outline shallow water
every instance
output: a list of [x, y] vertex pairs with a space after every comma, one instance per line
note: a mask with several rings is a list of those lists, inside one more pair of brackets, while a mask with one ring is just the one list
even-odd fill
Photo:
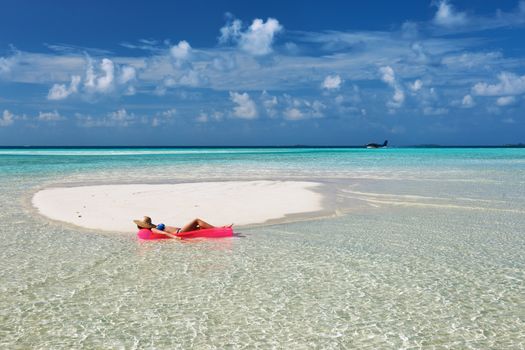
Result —
[[[145, 150], [0, 150], [0, 243], [0, 347], [5, 348], [217, 348], [524, 348], [525, 342], [525, 149], [450, 149], [428, 150], [395, 149], [379, 150], [281, 149]], [[331, 190], [335, 217], [238, 230], [241, 236], [230, 239], [186, 242], [138, 242], [133, 236], [73, 229], [37, 216], [28, 203], [32, 193], [41, 187], [90, 183], [148, 183], [217, 180], [229, 179], [306, 179], [320, 181]]]

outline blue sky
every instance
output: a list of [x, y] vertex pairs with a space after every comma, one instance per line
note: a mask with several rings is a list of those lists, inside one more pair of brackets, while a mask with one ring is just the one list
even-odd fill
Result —
[[147, 2], [87, 1], [2, 1], [2, 20], [0, 24], [0, 145], [356, 145], [388, 139], [395, 145], [426, 144], [503, 144], [525, 142], [525, 1], [332, 1], [197, 1]]

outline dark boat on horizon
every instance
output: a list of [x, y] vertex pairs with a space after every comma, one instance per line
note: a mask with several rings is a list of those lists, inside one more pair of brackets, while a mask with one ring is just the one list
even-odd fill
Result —
[[387, 147], [388, 141], [389, 140], [385, 140], [383, 144], [382, 145], [380, 144], [374, 143], [370, 143], [366, 145], [366, 148], [374, 149], [379, 148], [383, 148]]

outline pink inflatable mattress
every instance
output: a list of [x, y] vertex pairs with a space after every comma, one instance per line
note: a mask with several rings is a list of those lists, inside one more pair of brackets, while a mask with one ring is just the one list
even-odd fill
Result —
[[[233, 237], [233, 228], [216, 227], [209, 229], [204, 229], [179, 233], [174, 235], [182, 239], [201, 238], [212, 238]], [[171, 237], [161, 234], [157, 234], [148, 229], [141, 229], [137, 234], [138, 238], [144, 240], [170, 239]]]

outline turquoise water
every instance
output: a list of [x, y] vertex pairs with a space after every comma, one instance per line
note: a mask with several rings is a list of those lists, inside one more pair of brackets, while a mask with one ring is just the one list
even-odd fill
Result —
[[[0, 149], [0, 264], [0, 348], [217, 348], [479, 348], [525, 348], [525, 149], [279, 149]], [[165, 183], [254, 179], [313, 180], [324, 184], [327, 204], [333, 216], [254, 228], [238, 228], [243, 237], [191, 243], [169, 242], [138, 242], [133, 236], [74, 229], [39, 216], [29, 203], [33, 193], [48, 186], [112, 183]]]

